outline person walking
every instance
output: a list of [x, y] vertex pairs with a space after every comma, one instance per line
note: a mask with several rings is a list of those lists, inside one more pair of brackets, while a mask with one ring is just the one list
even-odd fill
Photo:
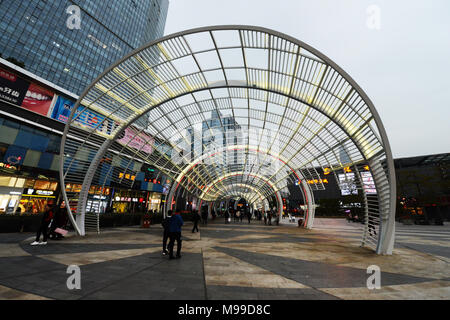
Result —
[[250, 224], [252, 215], [250, 211], [248, 211], [247, 214], [248, 224]]
[[272, 215], [272, 210], [269, 210], [268, 213], [268, 219], [267, 217], [268, 221], [268, 225], [271, 225]]
[[181, 258], [181, 248], [182, 244], [181, 235], [181, 228], [184, 223], [182, 218], [180, 214], [175, 214], [170, 218], [169, 225], [169, 243], [168, 247], [169, 251], [169, 259], [174, 259], [173, 253], [173, 249], [175, 241], [176, 239], [177, 243], [177, 251], [176, 258]]
[[169, 236], [169, 227], [170, 221], [172, 214], [173, 211], [169, 209], [167, 217], [163, 219], [162, 223], [161, 223], [164, 230], [163, 233], [163, 250], [162, 254], [165, 255], [169, 254], [168, 253], [167, 248], [167, 243]]
[[[54, 212], [52, 208], [52, 205], [46, 203], [45, 207], [45, 211], [43, 217], [41, 221], [41, 224], [37, 232], [35, 241], [30, 245], [47, 245], [48, 229], [49, 225], [51, 222], [54, 216]], [[41, 243], [40, 240], [41, 233], [43, 236], [43, 240]]]
[[202, 213], [202, 224], [206, 225], [207, 224], [208, 216], [208, 207], [204, 207]]
[[263, 212], [264, 224], [267, 225], [267, 212]]
[[194, 225], [192, 231], [192, 233], [194, 233], [196, 229], [197, 232], [199, 232], [198, 225], [198, 223], [201, 218], [197, 210], [194, 210], [193, 213], [193, 218], [192, 218]]
[[225, 218], [225, 224], [228, 224], [229, 223], [230, 213], [229, 215], [229, 210], [228, 208], [225, 212], [224, 216]]

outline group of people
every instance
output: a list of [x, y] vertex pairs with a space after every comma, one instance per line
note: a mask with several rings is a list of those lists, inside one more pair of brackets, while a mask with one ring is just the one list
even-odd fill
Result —
[[267, 225], [272, 225], [273, 218], [274, 219], [275, 219], [274, 221], [276, 225], [279, 225], [279, 217], [275, 211], [276, 210], [272, 209], [265, 212], [264, 212], [263, 216], [264, 220], [264, 224]]
[[[62, 234], [57, 232], [59, 228], [63, 228], [67, 223], [67, 212], [66, 205], [63, 200], [55, 209], [51, 203], [46, 204], [44, 213], [41, 222], [40, 226], [37, 232], [35, 241], [30, 245], [46, 245], [48, 238], [55, 240], [59, 240], [65, 237]], [[44, 240], [40, 241], [41, 235], [42, 235]]]
[[240, 211], [242, 210], [235, 210], [231, 207], [226, 210], [224, 215], [225, 221], [226, 225], [227, 224], [231, 221], [231, 217], [233, 217], [233, 221], [236, 222], [236, 221], [241, 222], [243, 221], [244, 217], [247, 218], [249, 225], [251, 222], [252, 214], [247, 210]]

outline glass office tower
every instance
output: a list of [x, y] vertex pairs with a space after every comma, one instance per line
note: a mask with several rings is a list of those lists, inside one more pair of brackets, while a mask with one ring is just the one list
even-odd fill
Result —
[[[78, 95], [108, 66], [134, 49], [145, 43], [163, 36], [168, 7], [168, 0], [118, 0], [110, 1], [88, 0], [33, 0], [29, 1], [15, 0], [0, 1], [0, 54], [3, 59], [7, 59], [23, 67], [29, 71]], [[71, 11], [70, 6], [77, 6], [79, 10], [79, 30], [77, 26], [77, 19], [72, 16], [77, 11]]]

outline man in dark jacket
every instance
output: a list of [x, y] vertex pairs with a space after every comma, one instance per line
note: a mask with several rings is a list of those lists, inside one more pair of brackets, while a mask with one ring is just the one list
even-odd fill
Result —
[[198, 223], [201, 217], [200, 216], [197, 210], [194, 210], [193, 213], [193, 221], [194, 225], [192, 231], [192, 233], [194, 233], [196, 229], [197, 233], [199, 231], [198, 227]]
[[52, 224], [51, 225], [49, 235], [51, 240], [52, 239], [60, 239], [65, 238], [60, 234], [55, 232], [56, 227], [57, 228], [62, 228], [66, 225], [67, 221], [67, 211], [65, 203], [65, 201], [62, 201], [58, 208], [56, 209]]
[[181, 228], [183, 224], [183, 220], [181, 216], [179, 214], [175, 214], [170, 218], [169, 225], [169, 239], [170, 239], [168, 247], [169, 251], [169, 259], [173, 259], [174, 258], [173, 253], [173, 249], [175, 241], [176, 239], [177, 243], [177, 251], [176, 258], [181, 258]]
[[169, 229], [170, 219], [172, 215], [172, 210], [169, 210], [168, 212], [168, 216], [164, 219], [163, 220], [161, 224], [162, 224], [164, 230], [163, 233], [163, 255], [167, 255], [168, 252], [166, 248], [167, 248], [167, 241], [169, 237]]
[[[38, 230], [37, 232], [36, 239], [31, 245], [46, 245], [47, 243], [48, 231], [48, 227], [52, 220], [54, 215], [54, 212], [51, 205], [47, 204], [45, 207], [45, 211], [43, 217], [41, 221], [41, 225]], [[39, 242], [41, 233], [42, 235], [43, 233], [43, 242]]]

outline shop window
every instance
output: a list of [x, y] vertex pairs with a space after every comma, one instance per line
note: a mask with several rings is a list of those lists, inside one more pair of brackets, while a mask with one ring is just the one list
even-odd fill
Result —
[[24, 186], [24, 188], [33, 188], [34, 186], [35, 180], [33, 179], [26, 179]]
[[50, 185], [48, 190], [56, 191], [58, 186], [58, 182], [50, 182]]
[[1, 176], [0, 179], [0, 186], [2, 186], [9, 187], [14, 186], [15, 183], [17, 178], [9, 177], [5, 176]]
[[89, 194], [95, 194], [96, 192], [96, 186], [91, 186], [89, 190]]
[[25, 182], [26, 180], [22, 178], [18, 178], [15, 185], [16, 188], [23, 188], [25, 184]]
[[34, 189], [43, 190], [49, 190], [50, 186], [50, 181], [40, 180], [36, 180], [34, 187]]

